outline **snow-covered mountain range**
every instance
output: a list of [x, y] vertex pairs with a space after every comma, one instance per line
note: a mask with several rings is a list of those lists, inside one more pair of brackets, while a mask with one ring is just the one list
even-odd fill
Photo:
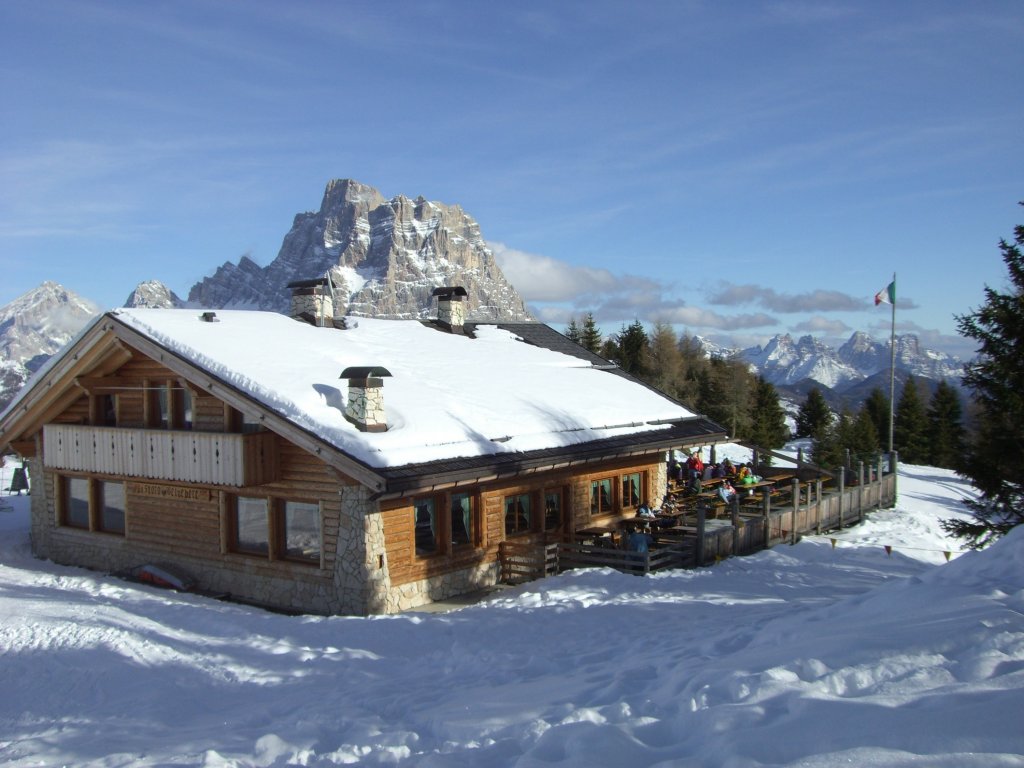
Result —
[[[126, 307], [256, 308], [287, 313], [289, 300], [288, 282], [330, 275], [335, 289], [335, 307], [338, 314], [421, 319], [433, 313], [432, 290], [441, 285], [459, 285], [467, 289], [470, 321], [521, 320], [530, 319], [523, 300], [501, 272], [475, 221], [459, 207], [399, 195], [387, 201], [377, 190], [349, 179], [328, 182], [319, 211], [297, 214], [276, 258], [264, 268], [245, 256], [236, 263], [225, 263], [190, 289], [187, 302], [156, 279], [139, 284], [126, 298]], [[848, 392], [889, 370], [889, 345], [857, 332], [837, 350], [812, 337], [776, 336], [762, 347], [726, 350], [701, 340], [707, 355], [740, 356], [765, 378], [795, 398], [813, 383], [828, 393]], [[4, 408], [33, 371], [73, 337], [100, 308], [56, 283], [48, 282], [0, 309], [0, 409]], [[926, 379], [959, 381], [963, 364], [951, 356], [921, 348], [915, 335], [897, 337], [897, 372]]]
[[[767, 380], [777, 386], [794, 386], [809, 379], [828, 389], [841, 391], [890, 369], [890, 346], [888, 341], [878, 342], [862, 332], [856, 332], [837, 350], [808, 335], [795, 340], [789, 335], [777, 335], [762, 347], [757, 346], [738, 351], [739, 356], [750, 364]], [[896, 337], [896, 370], [906, 375], [935, 381], [957, 379], [961, 376], [963, 365], [959, 359], [944, 353], [922, 348], [917, 337], [909, 334]]]

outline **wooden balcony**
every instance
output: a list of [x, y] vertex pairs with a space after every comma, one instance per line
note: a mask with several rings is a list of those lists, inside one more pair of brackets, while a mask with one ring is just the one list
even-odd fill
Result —
[[269, 432], [238, 434], [50, 424], [44, 427], [43, 463], [47, 468], [150, 479], [240, 487], [269, 483], [279, 478], [275, 435]]

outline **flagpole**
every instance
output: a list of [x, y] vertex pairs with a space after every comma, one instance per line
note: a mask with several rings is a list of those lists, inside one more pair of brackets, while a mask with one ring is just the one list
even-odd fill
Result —
[[894, 419], [895, 397], [895, 319], [896, 305], [895, 296], [896, 274], [894, 271], [892, 284], [893, 288], [893, 299], [891, 303], [892, 311], [890, 346], [890, 397], [889, 432], [888, 449], [890, 456], [893, 452], [894, 444]]

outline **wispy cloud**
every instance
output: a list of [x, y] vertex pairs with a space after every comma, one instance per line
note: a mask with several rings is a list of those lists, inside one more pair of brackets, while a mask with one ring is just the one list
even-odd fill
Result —
[[867, 309], [870, 305], [866, 298], [856, 297], [837, 291], [820, 289], [798, 294], [781, 293], [773, 289], [757, 285], [739, 285], [724, 283], [708, 300], [711, 305], [728, 306], [756, 305], [780, 313], [857, 311]]

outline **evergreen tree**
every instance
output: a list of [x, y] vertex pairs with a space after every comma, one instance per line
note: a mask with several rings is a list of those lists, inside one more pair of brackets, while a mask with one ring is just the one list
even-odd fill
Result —
[[726, 427], [732, 438], [742, 439], [750, 433], [750, 405], [755, 379], [745, 364], [738, 360], [713, 358], [709, 361], [706, 374], [702, 379], [699, 401], [699, 409], [713, 420]]
[[1024, 226], [1016, 226], [1014, 242], [1000, 241], [1000, 250], [1009, 274], [1009, 286], [1001, 292], [986, 286], [984, 303], [979, 309], [957, 318], [959, 334], [978, 342], [978, 355], [965, 368], [964, 383], [969, 389], [978, 414], [978, 428], [966, 451], [966, 459], [959, 471], [981, 492], [981, 499], [966, 502], [973, 520], [943, 520], [945, 530], [964, 539], [967, 547], [981, 548], [1024, 521], [1024, 406], [1024, 256]]
[[879, 443], [878, 433], [873, 419], [866, 408], [862, 408], [854, 419], [849, 423], [848, 432], [845, 436], [845, 447], [849, 449], [851, 463], [864, 462], [867, 466], [875, 463], [881, 451]]
[[819, 388], [814, 387], [808, 393], [798, 412], [796, 419], [796, 434], [800, 437], [819, 438], [830, 425], [833, 419], [832, 413]]
[[616, 361], [623, 370], [630, 374], [644, 379], [647, 373], [646, 364], [649, 354], [649, 340], [646, 332], [641, 322], [637, 318], [631, 325], [623, 327], [616, 340], [618, 352]]
[[965, 446], [964, 429], [962, 425], [962, 408], [959, 396], [955, 388], [943, 380], [935, 390], [927, 409], [928, 430], [929, 464], [933, 466], [954, 469], [958, 468]]
[[588, 312], [584, 318], [581, 334], [580, 344], [586, 349], [594, 354], [600, 354], [602, 347], [602, 334], [597, 326], [592, 313]]
[[846, 455], [844, 443], [844, 436], [848, 436], [851, 430], [851, 424], [852, 418], [850, 412], [844, 408], [837, 417], [813, 439], [811, 451], [811, 460], [816, 464], [824, 468], [834, 468], [846, 465]]
[[785, 413], [780, 404], [777, 391], [773, 385], [762, 377], [757, 377], [751, 408], [751, 422], [748, 439], [757, 446], [770, 449], [782, 447], [789, 437], [789, 430], [786, 424]]
[[913, 464], [921, 464], [928, 461], [928, 423], [916, 381], [913, 377], [909, 377], [904, 385], [896, 410], [894, 424], [894, 448], [899, 452], [901, 460]]
[[581, 329], [577, 323], [575, 317], [572, 317], [565, 332], [565, 336], [574, 343], [582, 345], [583, 334]]
[[887, 450], [889, 445], [890, 415], [890, 399], [876, 386], [870, 393], [863, 407], [873, 422], [880, 446]]

